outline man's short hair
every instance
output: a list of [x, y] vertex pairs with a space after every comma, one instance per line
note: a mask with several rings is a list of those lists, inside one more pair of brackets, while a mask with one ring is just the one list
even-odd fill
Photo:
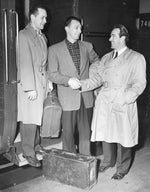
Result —
[[72, 20], [76, 20], [77, 21], [81, 24], [81, 19], [75, 16], [69, 16], [65, 21], [65, 26], [69, 26]]
[[29, 15], [29, 19], [30, 21], [30, 16], [32, 15], [36, 15], [35, 16], [39, 13], [38, 12], [39, 7], [40, 9], [44, 9], [46, 12], [46, 7], [45, 7], [42, 5], [34, 5], [30, 8]]
[[129, 40], [129, 34], [127, 29], [124, 25], [120, 24], [115, 24], [117, 25], [114, 25], [113, 29], [117, 29], [116, 28], [120, 29], [120, 37], [125, 36], [125, 41], [128, 42]]

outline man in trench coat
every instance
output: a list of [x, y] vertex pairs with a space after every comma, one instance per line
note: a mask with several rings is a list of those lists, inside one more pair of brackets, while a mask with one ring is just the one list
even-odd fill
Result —
[[[92, 132], [91, 141], [102, 141], [103, 145], [103, 150], [104, 158], [101, 162], [100, 166], [99, 171], [102, 172], [106, 171], [107, 169], [116, 165], [116, 173], [112, 177], [112, 179], [119, 180], [123, 178], [128, 172], [131, 164], [131, 159], [132, 155], [131, 151], [132, 147], [138, 144], [138, 120], [137, 105], [136, 101], [140, 94], [144, 91], [146, 84], [146, 64], [145, 59], [143, 55], [127, 47], [126, 43], [128, 40], [129, 35], [127, 30], [125, 26], [121, 25], [116, 25], [113, 29], [109, 40], [111, 43], [111, 47], [113, 50], [102, 57], [101, 61], [96, 63], [91, 66], [91, 71], [99, 74], [100, 76], [99, 80], [100, 90], [96, 99], [95, 104], [91, 128]], [[89, 79], [81, 82], [82, 86], [82, 91], [91, 90], [94, 86]]]
[[45, 23], [46, 23], [47, 13], [44, 7], [40, 6], [36, 6], [31, 9], [29, 14], [30, 22], [24, 29], [19, 32], [19, 56], [20, 60], [18, 68], [19, 72], [18, 73], [18, 78], [20, 81], [18, 84], [18, 122], [20, 122], [20, 131], [22, 144], [23, 156], [28, 162], [32, 166], [38, 167], [41, 166], [40, 161], [36, 158], [35, 149], [34, 144], [35, 146], [35, 141], [37, 126], [41, 126], [43, 110], [43, 102], [45, 98], [46, 94], [47, 80], [45, 71], [46, 67], [47, 57], [47, 44], [46, 39], [44, 35], [41, 31], [44, 27]]

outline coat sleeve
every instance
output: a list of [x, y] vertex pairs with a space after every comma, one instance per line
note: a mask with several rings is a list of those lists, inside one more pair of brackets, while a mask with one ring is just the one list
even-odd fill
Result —
[[125, 94], [125, 103], [129, 104], [135, 102], [135, 101], [138, 97], [144, 90], [146, 86], [146, 62], [144, 56], [140, 54], [139, 56], [138, 56], [133, 69], [132, 74], [133, 75], [131, 79], [132, 79], [131, 81], [131, 85], [126, 89]]
[[34, 70], [32, 56], [31, 48], [29, 46], [28, 40], [26, 35], [24, 33], [20, 32], [19, 35], [19, 70], [20, 82], [22, 86], [24, 91], [27, 91], [36, 90], [36, 86]]
[[82, 86], [81, 92], [90, 91], [95, 89], [101, 86], [102, 84], [102, 80], [101, 76], [98, 75], [100, 74], [96, 74], [96, 75], [88, 79], [83, 80], [79, 81], [81, 82], [81, 88]]
[[89, 78], [84, 80], [79, 81], [81, 82], [82, 92], [93, 90], [100, 87], [103, 83], [101, 74], [99, 73], [100, 61], [98, 61], [94, 62], [94, 63], [90, 65], [89, 72]]
[[70, 78], [69, 76], [66, 76], [60, 73], [59, 66], [59, 58], [58, 58], [56, 53], [56, 49], [52, 48], [54, 47], [49, 47], [48, 52], [48, 65], [47, 72], [49, 80], [50, 80], [55, 83], [58, 84], [66, 86], [68, 86], [68, 82]]

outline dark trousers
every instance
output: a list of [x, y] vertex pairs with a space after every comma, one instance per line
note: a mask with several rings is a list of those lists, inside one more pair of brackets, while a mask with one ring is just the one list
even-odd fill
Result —
[[76, 143], [75, 138], [76, 128], [78, 133], [79, 139], [79, 146], [78, 146], [80, 155], [81, 154], [90, 155], [90, 142], [91, 130], [91, 126], [92, 114], [93, 110], [92, 108], [86, 109], [84, 105], [82, 98], [81, 101], [81, 105], [79, 110], [73, 111], [63, 111], [62, 118], [62, 133], [63, 149], [70, 152], [76, 153], [77, 151]]
[[101, 163], [101, 166], [109, 166], [107, 165], [114, 166], [116, 163], [116, 167], [117, 173], [128, 173], [131, 163], [132, 158], [131, 149], [132, 148], [123, 147], [123, 146], [119, 144], [113, 143], [102, 142], [103, 148], [103, 152], [104, 158]]
[[21, 137], [22, 149], [24, 155], [34, 157], [35, 155], [35, 140], [37, 132], [37, 125], [31, 124], [23, 124], [21, 121], [20, 124], [20, 133]]

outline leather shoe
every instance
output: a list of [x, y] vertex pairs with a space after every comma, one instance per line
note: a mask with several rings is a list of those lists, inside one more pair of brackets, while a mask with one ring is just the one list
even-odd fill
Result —
[[112, 177], [111, 179], [118, 180], [124, 179], [122, 178], [127, 174], [123, 173], [115, 173]]
[[107, 166], [100, 166], [99, 168], [99, 172], [104, 172], [108, 169], [112, 167], [114, 167], [109, 165]]
[[42, 147], [41, 147], [36, 150], [36, 154], [45, 155], [46, 154], [48, 150]]
[[23, 157], [27, 160], [28, 164], [34, 167], [40, 167], [41, 165], [40, 161], [35, 157], [34, 157], [23, 155]]

